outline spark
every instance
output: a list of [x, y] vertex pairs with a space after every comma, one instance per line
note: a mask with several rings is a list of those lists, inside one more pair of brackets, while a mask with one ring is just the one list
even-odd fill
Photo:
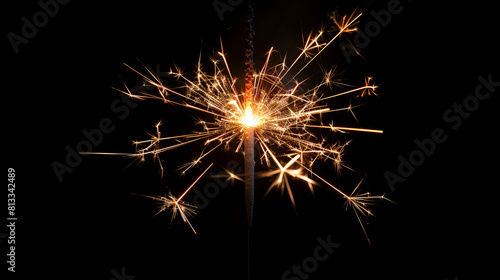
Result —
[[287, 175], [300, 179], [306, 182], [313, 193], [314, 193], [313, 184], [318, 184], [308, 177], [303, 173], [301, 168], [297, 169], [289, 169], [301, 156], [300, 154], [295, 155], [289, 162], [282, 166], [278, 160], [270, 150], [271, 156], [275, 163], [278, 167], [278, 169], [260, 173], [259, 176], [262, 177], [270, 177], [279, 174], [268, 189], [264, 196], [267, 196], [270, 191], [275, 187], [280, 188], [284, 191], [286, 189], [288, 194], [295, 209], [296, 209], [296, 205], [295, 201]]
[[152, 199], [159, 202], [158, 210], [155, 216], [169, 209], [171, 210], [172, 215], [171, 224], [177, 216], [180, 216], [183, 222], [187, 223], [196, 235], [196, 231], [189, 221], [189, 217], [193, 216], [196, 212], [196, 207], [182, 201], [176, 198], [170, 193], [164, 196], [150, 196], [132, 193], [132, 194], [141, 196]]
[[365, 217], [374, 216], [374, 215], [368, 207], [375, 204], [375, 201], [379, 200], [386, 200], [390, 202], [395, 203], [393, 201], [387, 198], [383, 195], [379, 196], [373, 196], [368, 192], [363, 193], [359, 193], [358, 189], [361, 184], [367, 175], [364, 176], [350, 195], [345, 197], [346, 199], [345, 206], [347, 211], [349, 207], [353, 209], [355, 214], [362, 229], [369, 243], [370, 240], [361, 220], [361, 215]]
[[342, 132], [346, 130], [349, 131], [367, 132], [370, 133], [383, 133], [383, 130], [369, 129], [361, 128], [347, 127], [333, 126], [333, 124], [328, 125], [330, 126], [316, 125], [306, 125], [309, 127], [322, 128], [326, 128], [330, 129], [335, 132]]
[[193, 206], [181, 200], [195, 185], [213, 165], [213, 162], [182, 194], [180, 197], [176, 198], [169, 192], [168, 196], [151, 196], [132, 193], [133, 194], [138, 195], [152, 199], [161, 203], [158, 209], [159, 209], [155, 215], [155, 216], [162, 212], [167, 211], [165, 210], [170, 209], [172, 213], [172, 217], [171, 224], [177, 216], [180, 216], [183, 222], [187, 223], [196, 235], [196, 231], [189, 221], [189, 217], [193, 216], [196, 212], [196, 206]]

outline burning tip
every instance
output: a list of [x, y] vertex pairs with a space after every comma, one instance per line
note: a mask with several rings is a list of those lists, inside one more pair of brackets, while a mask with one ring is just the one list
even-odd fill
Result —
[[248, 127], [254, 127], [258, 125], [258, 122], [253, 115], [253, 113], [251, 107], [247, 107], [245, 111], [245, 114], [242, 119], [242, 124]]

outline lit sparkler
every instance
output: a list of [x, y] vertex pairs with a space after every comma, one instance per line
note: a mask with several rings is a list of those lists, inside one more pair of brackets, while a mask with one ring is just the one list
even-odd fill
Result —
[[[331, 143], [316, 131], [326, 130], [336, 133], [355, 132], [382, 133], [381, 130], [358, 127], [337, 126], [333, 123], [326, 124], [322, 122], [323, 116], [333, 112], [345, 111], [354, 114], [352, 105], [331, 108], [328, 102], [340, 96], [351, 95], [365, 96], [374, 94], [377, 87], [369, 76], [365, 78], [365, 85], [341, 91], [337, 91], [348, 86], [338, 80], [335, 67], [325, 73], [322, 80], [317, 86], [307, 89], [303, 89], [305, 80], [297, 80], [298, 75], [326, 49], [344, 33], [356, 32], [356, 24], [362, 13], [349, 16], [332, 16], [337, 31], [331, 39], [324, 41], [324, 30], [308, 36], [298, 56], [289, 65], [286, 58], [278, 64], [271, 65], [271, 59], [274, 49], [269, 49], [264, 64], [257, 73], [253, 69], [253, 60], [247, 70], [245, 91], [239, 90], [236, 84], [237, 80], [232, 74], [221, 42], [221, 50], [211, 62], [212, 72], [205, 71], [201, 63], [201, 54], [195, 74], [190, 78], [177, 69], [165, 73], [181, 85], [174, 86], [165, 85], [162, 79], [145, 67], [147, 73], [142, 73], [125, 64], [129, 68], [143, 78], [145, 84], [157, 88], [158, 94], [143, 92], [131, 92], [127, 86], [119, 91], [133, 98], [161, 100], [169, 105], [185, 107], [199, 113], [198, 126], [191, 131], [181, 135], [163, 136], [160, 132], [160, 122], [156, 126], [156, 134], [151, 134], [151, 139], [133, 142], [137, 150], [133, 153], [92, 153], [103, 154], [124, 155], [144, 160], [146, 156], [151, 156], [158, 162], [163, 173], [160, 157], [161, 153], [200, 142], [204, 147], [200, 155], [193, 160], [181, 166], [181, 173], [185, 173], [209, 155], [223, 149], [238, 153], [244, 151], [246, 172], [242, 174], [234, 174], [228, 171], [228, 176], [241, 181], [245, 180], [246, 185], [253, 183], [253, 167], [256, 161], [268, 167], [269, 171], [258, 173], [258, 177], [276, 177], [267, 192], [275, 188], [286, 190], [295, 208], [295, 203], [289, 178], [293, 178], [304, 181], [313, 192], [316, 185], [324, 184], [338, 193], [346, 199], [346, 206], [353, 209], [365, 233], [364, 227], [359, 214], [366, 216], [373, 214], [367, 208], [374, 200], [385, 199], [384, 196], [372, 196], [368, 193], [357, 193], [358, 185], [349, 196], [330, 182], [313, 172], [314, 163], [318, 160], [331, 162], [338, 170], [346, 165], [341, 160], [346, 144]], [[170, 209], [194, 230], [188, 219], [194, 208], [181, 200], [193, 187], [194, 183], [178, 198], [172, 196], [146, 196], [162, 203], [159, 212]], [[249, 227], [251, 224], [252, 203], [247, 196], [247, 210], [249, 214]], [[279, 162], [278, 157], [286, 157], [290, 160], [284, 164]], [[260, 153], [255, 161], [253, 155], [255, 146]], [[249, 191], [253, 201], [253, 186]]]

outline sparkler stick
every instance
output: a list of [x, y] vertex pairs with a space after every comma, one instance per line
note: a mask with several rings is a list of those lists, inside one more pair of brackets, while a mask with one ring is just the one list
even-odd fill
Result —
[[245, 180], [245, 193], [248, 229], [248, 276], [248, 280], [251, 280], [251, 248], [252, 244], [251, 239], [251, 231], [253, 215], [254, 197], [255, 162], [254, 149], [254, 126], [255, 122], [253, 119], [252, 107], [254, 86], [253, 88], [254, 63], [253, 56], [254, 49], [253, 42], [253, 37], [255, 33], [253, 25], [253, 7], [249, 6], [248, 16], [246, 22], [245, 28], [246, 34], [246, 47], [245, 54], [246, 58], [245, 65], [246, 66], [245, 71], [245, 118], [247, 118], [245, 131], [244, 150]]
[[253, 81], [254, 67], [253, 54], [254, 50], [253, 41], [253, 37], [255, 33], [253, 26], [253, 10], [252, 6], [249, 6], [249, 13], [246, 22], [245, 28], [247, 33], [245, 54], [246, 58], [245, 81], [246, 81], [245, 88], [245, 118], [247, 118], [245, 132], [244, 151], [245, 173], [245, 188], [246, 204], [248, 227], [251, 228], [253, 215], [254, 193], [255, 166], [254, 157], [254, 123], [252, 110], [253, 94]]

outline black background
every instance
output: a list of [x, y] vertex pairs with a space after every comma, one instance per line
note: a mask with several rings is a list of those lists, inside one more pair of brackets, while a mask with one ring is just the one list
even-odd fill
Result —
[[[203, 162], [182, 178], [174, 169], [202, 150], [196, 145], [164, 155], [166, 171], [163, 181], [153, 160], [137, 166], [122, 157], [89, 156], [59, 183], [51, 165], [54, 161], [64, 163], [66, 145], [74, 147], [83, 139], [82, 130], [97, 128], [101, 119], [110, 118], [116, 127], [93, 151], [130, 152], [133, 148], [128, 140], [145, 139], [157, 121], [164, 120], [164, 129], [190, 127], [195, 121], [186, 110], [174, 110], [158, 101], [143, 102], [122, 121], [109, 105], [121, 95], [110, 87], [122, 87], [120, 74], [131, 88], [142, 83], [123, 63], [139, 67], [138, 58], [147, 65], [167, 72], [174, 63], [189, 72], [194, 69], [201, 49], [203, 63], [210, 64], [208, 57], [220, 49], [220, 37], [234, 75], [242, 76], [245, 3], [238, 5], [220, 21], [211, 1], [108, 1], [104, 2], [70, 1], [15, 55], [6, 35], [3, 91], [5, 163], [16, 170], [17, 225], [16, 230], [16, 275], [36, 275], [53, 279], [113, 279], [113, 269], [141, 279], [245, 279], [247, 266], [247, 243], [243, 188], [241, 182], [224, 189], [192, 222], [198, 234], [193, 234], [189, 227], [175, 222], [170, 227], [170, 216], [164, 213], [156, 216], [153, 202], [130, 193], [164, 195], [167, 187], [178, 194], [212, 161], [216, 173], [232, 158], [243, 166], [242, 157], [226, 151]], [[398, 204], [384, 202], [373, 209], [376, 215], [366, 226], [372, 244], [366, 240], [353, 212], [344, 210], [342, 198], [325, 187], [318, 188], [314, 196], [300, 182], [294, 189], [298, 212], [296, 216], [287, 195], [281, 199], [279, 191], [262, 198], [270, 182], [265, 179], [257, 181], [256, 209], [253, 233], [253, 263], [255, 279], [281, 279], [283, 272], [312, 254], [318, 244], [315, 238], [328, 236], [341, 245], [308, 279], [478, 279], [488, 275], [498, 263], [496, 249], [498, 233], [497, 186], [498, 148], [497, 144], [498, 90], [454, 131], [442, 118], [445, 111], [474, 93], [480, 75], [498, 80], [498, 32], [493, 5], [481, 2], [442, 4], [420, 1], [402, 1], [403, 10], [362, 51], [363, 59], [358, 57], [348, 64], [335, 44], [299, 78], [318, 77], [321, 68], [338, 64], [347, 82], [362, 85], [365, 75], [374, 76], [380, 97], [353, 101], [367, 104], [355, 112], [362, 125], [385, 130], [383, 135], [353, 134], [345, 159], [358, 173], [345, 170], [340, 177], [327, 165], [317, 166], [319, 172], [343, 189], [351, 189], [367, 173], [363, 188], [375, 194], [385, 194]], [[298, 54], [304, 35], [328, 22], [327, 13], [338, 8], [340, 13], [350, 13], [356, 8], [364, 13], [360, 26], [372, 20], [370, 11], [384, 9], [389, 1], [267, 1], [255, 3], [256, 63], [258, 68], [262, 65], [265, 53], [271, 46], [292, 58]], [[444, 128], [448, 138], [392, 193], [383, 175], [385, 171], [397, 172], [398, 156], [407, 157], [415, 148], [414, 140], [430, 137], [432, 129]], [[23, 16], [30, 17], [41, 8], [33, 1], [21, 1], [4, 9], [6, 31], [20, 34]], [[7, 239], [1, 240], [2, 261], [7, 253]], [[200, 187], [214, 179], [206, 178], [199, 183]], [[346, 123], [355, 121], [343, 115]]]

